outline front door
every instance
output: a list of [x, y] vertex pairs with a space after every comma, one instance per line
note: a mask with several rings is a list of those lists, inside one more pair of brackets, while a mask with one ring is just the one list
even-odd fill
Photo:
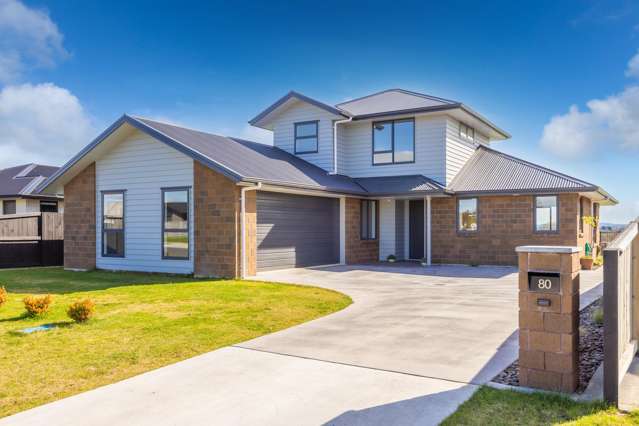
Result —
[[420, 259], [424, 258], [424, 200], [409, 200], [409, 257], [412, 259]]

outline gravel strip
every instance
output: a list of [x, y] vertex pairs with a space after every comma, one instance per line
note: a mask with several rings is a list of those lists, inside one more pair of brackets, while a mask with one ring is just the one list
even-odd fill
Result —
[[[580, 375], [580, 382], [576, 393], [582, 393], [586, 388], [596, 370], [603, 360], [603, 324], [598, 324], [594, 321], [593, 316], [594, 312], [601, 306], [603, 300], [599, 299], [580, 311], [580, 336], [579, 343]], [[493, 379], [493, 382], [515, 386], [519, 386], [519, 370], [518, 361], [515, 361]]]

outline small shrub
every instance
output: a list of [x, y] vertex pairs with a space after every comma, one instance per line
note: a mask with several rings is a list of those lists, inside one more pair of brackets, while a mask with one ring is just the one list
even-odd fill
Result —
[[392, 254], [390, 254], [389, 256], [388, 254], [387, 261], [390, 262], [395, 262], [396, 260], [396, 256]]
[[592, 318], [595, 323], [599, 325], [603, 325], [604, 321], [604, 313], [602, 308], [598, 308], [594, 310], [592, 314]]
[[84, 322], [91, 318], [94, 314], [95, 306], [94, 302], [89, 299], [84, 299], [86, 300], [75, 302], [70, 305], [67, 311], [67, 315], [73, 320], [78, 323]]
[[4, 286], [0, 286], [0, 307], [2, 307], [8, 300], [8, 295], [6, 290]]
[[34, 316], [41, 315], [47, 313], [51, 304], [53, 300], [52, 295], [46, 295], [44, 296], [28, 296], [23, 299], [24, 306], [29, 316]]

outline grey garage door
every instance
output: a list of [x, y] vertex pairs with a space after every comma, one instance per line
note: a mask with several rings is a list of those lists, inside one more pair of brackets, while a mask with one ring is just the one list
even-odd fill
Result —
[[339, 263], [339, 203], [337, 199], [296, 195], [268, 192], [257, 192], [257, 265], [258, 271]]

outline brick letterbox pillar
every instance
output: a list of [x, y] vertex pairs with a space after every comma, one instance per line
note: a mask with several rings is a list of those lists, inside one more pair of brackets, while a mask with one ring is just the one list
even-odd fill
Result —
[[531, 387], [564, 392], [575, 392], [579, 382], [579, 358], [578, 354], [579, 334], [579, 276], [580, 264], [578, 247], [532, 246], [522, 246], [516, 248], [519, 258], [519, 378], [521, 386]]

